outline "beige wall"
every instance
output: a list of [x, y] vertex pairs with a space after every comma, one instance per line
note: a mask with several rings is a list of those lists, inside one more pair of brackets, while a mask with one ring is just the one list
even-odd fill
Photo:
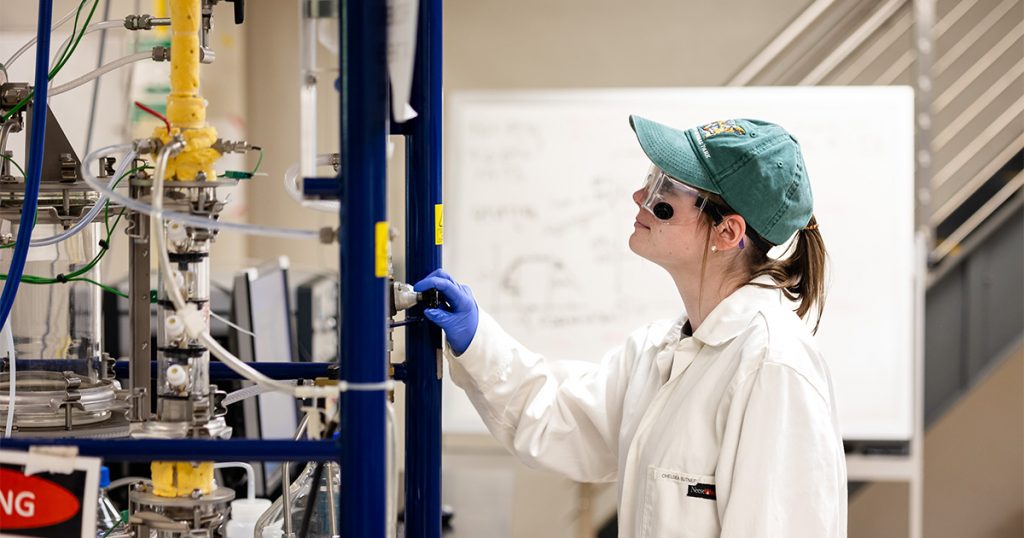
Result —
[[[669, 0], [631, 2], [627, 10], [621, 2], [580, 0], [502, 2], [457, 0], [444, 3], [444, 83], [446, 95], [465, 89], [501, 89], [692, 86], [722, 84], [808, 4], [809, 0], [734, 1], [725, 10], [719, 3]], [[250, 215], [258, 222], [313, 227], [333, 224], [335, 217], [300, 210], [280, 193], [279, 175], [298, 158], [298, 109], [299, 52], [297, 40], [298, 10], [294, 2], [249, 2], [246, 65], [248, 105], [247, 119], [249, 130], [269, 148], [264, 166], [271, 179], [255, 184], [249, 198]], [[277, 239], [249, 238], [249, 254], [256, 259], [286, 252], [299, 265], [337, 268], [337, 251], [333, 248], [316, 248]], [[327, 148], [337, 148], [337, 134], [325, 127], [337, 121], [337, 107], [330, 99], [322, 99], [321, 133]], [[402, 157], [400, 139], [391, 170], [392, 195], [400, 186]], [[392, 196], [389, 211], [395, 229], [402, 230], [402, 197]], [[402, 250], [400, 242], [394, 249], [399, 258]]]
[[[930, 538], [1019, 538], [1024, 536], [1024, 346], [1020, 346], [984, 380], [933, 425], [926, 435], [924, 472], [925, 476], [924, 536]], [[850, 538], [907, 536], [907, 488], [905, 484], [881, 483], [869, 485], [850, 500]]]

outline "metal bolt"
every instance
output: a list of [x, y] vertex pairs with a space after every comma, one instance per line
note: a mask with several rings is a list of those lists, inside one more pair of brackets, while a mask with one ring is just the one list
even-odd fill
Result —
[[330, 227], [324, 227], [319, 230], [319, 239], [321, 243], [326, 244], [330, 244], [339, 238], [336, 230]]

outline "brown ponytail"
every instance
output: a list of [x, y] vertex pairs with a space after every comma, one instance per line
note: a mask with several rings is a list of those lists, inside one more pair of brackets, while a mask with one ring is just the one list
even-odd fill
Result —
[[[800, 318], [805, 318], [812, 309], [816, 311], [815, 323], [812, 333], [817, 332], [823, 312], [825, 300], [825, 275], [827, 252], [821, 235], [818, 230], [816, 218], [812, 215], [807, 225], [796, 233], [794, 244], [789, 255], [778, 260], [767, 257], [771, 245], [749, 226], [747, 230], [748, 242], [746, 249], [749, 253], [746, 257], [749, 263], [749, 282], [763, 275], [769, 275], [776, 284], [751, 283], [757, 286], [773, 289], [780, 289], [790, 301], [799, 301], [796, 313]], [[700, 192], [710, 203], [715, 205], [721, 215], [736, 214], [721, 197], [704, 191]], [[713, 216], [706, 211], [703, 214], [705, 224], [710, 227], [715, 225]], [[702, 260], [701, 281], [703, 282], [704, 264]]]
[[776, 283], [772, 288], [781, 289], [788, 299], [799, 302], [796, 312], [799, 317], [805, 318], [812, 308], [816, 310], [814, 334], [819, 327], [825, 300], [825, 270], [827, 254], [822, 237], [817, 228], [816, 218], [812, 215], [808, 225], [797, 232], [797, 236], [791, 254], [779, 260], [769, 259], [766, 252], [756, 252], [751, 279], [764, 275], [770, 276]]

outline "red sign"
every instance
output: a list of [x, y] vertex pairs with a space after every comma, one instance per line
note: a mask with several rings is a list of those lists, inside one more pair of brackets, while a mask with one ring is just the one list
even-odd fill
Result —
[[44, 527], [64, 522], [76, 516], [80, 508], [80, 502], [71, 492], [48, 480], [33, 476], [27, 476], [17, 471], [6, 469], [0, 469], [0, 516], [3, 520], [2, 528], [11, 530]]

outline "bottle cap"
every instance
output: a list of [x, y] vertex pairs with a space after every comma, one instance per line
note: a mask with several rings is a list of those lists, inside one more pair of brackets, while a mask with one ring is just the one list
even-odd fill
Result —
[[231, 518], [233, 521], [246, 522], [255, 522], [272, 504], [269, 499], [256, 498], [254, 499], [237, 499], [231, 502]]
[[103, 464], [100, 468], [100, 475], [99, 484], [100, 488], [107, 488], [110, 483], [110, 477], [109, 468]]

